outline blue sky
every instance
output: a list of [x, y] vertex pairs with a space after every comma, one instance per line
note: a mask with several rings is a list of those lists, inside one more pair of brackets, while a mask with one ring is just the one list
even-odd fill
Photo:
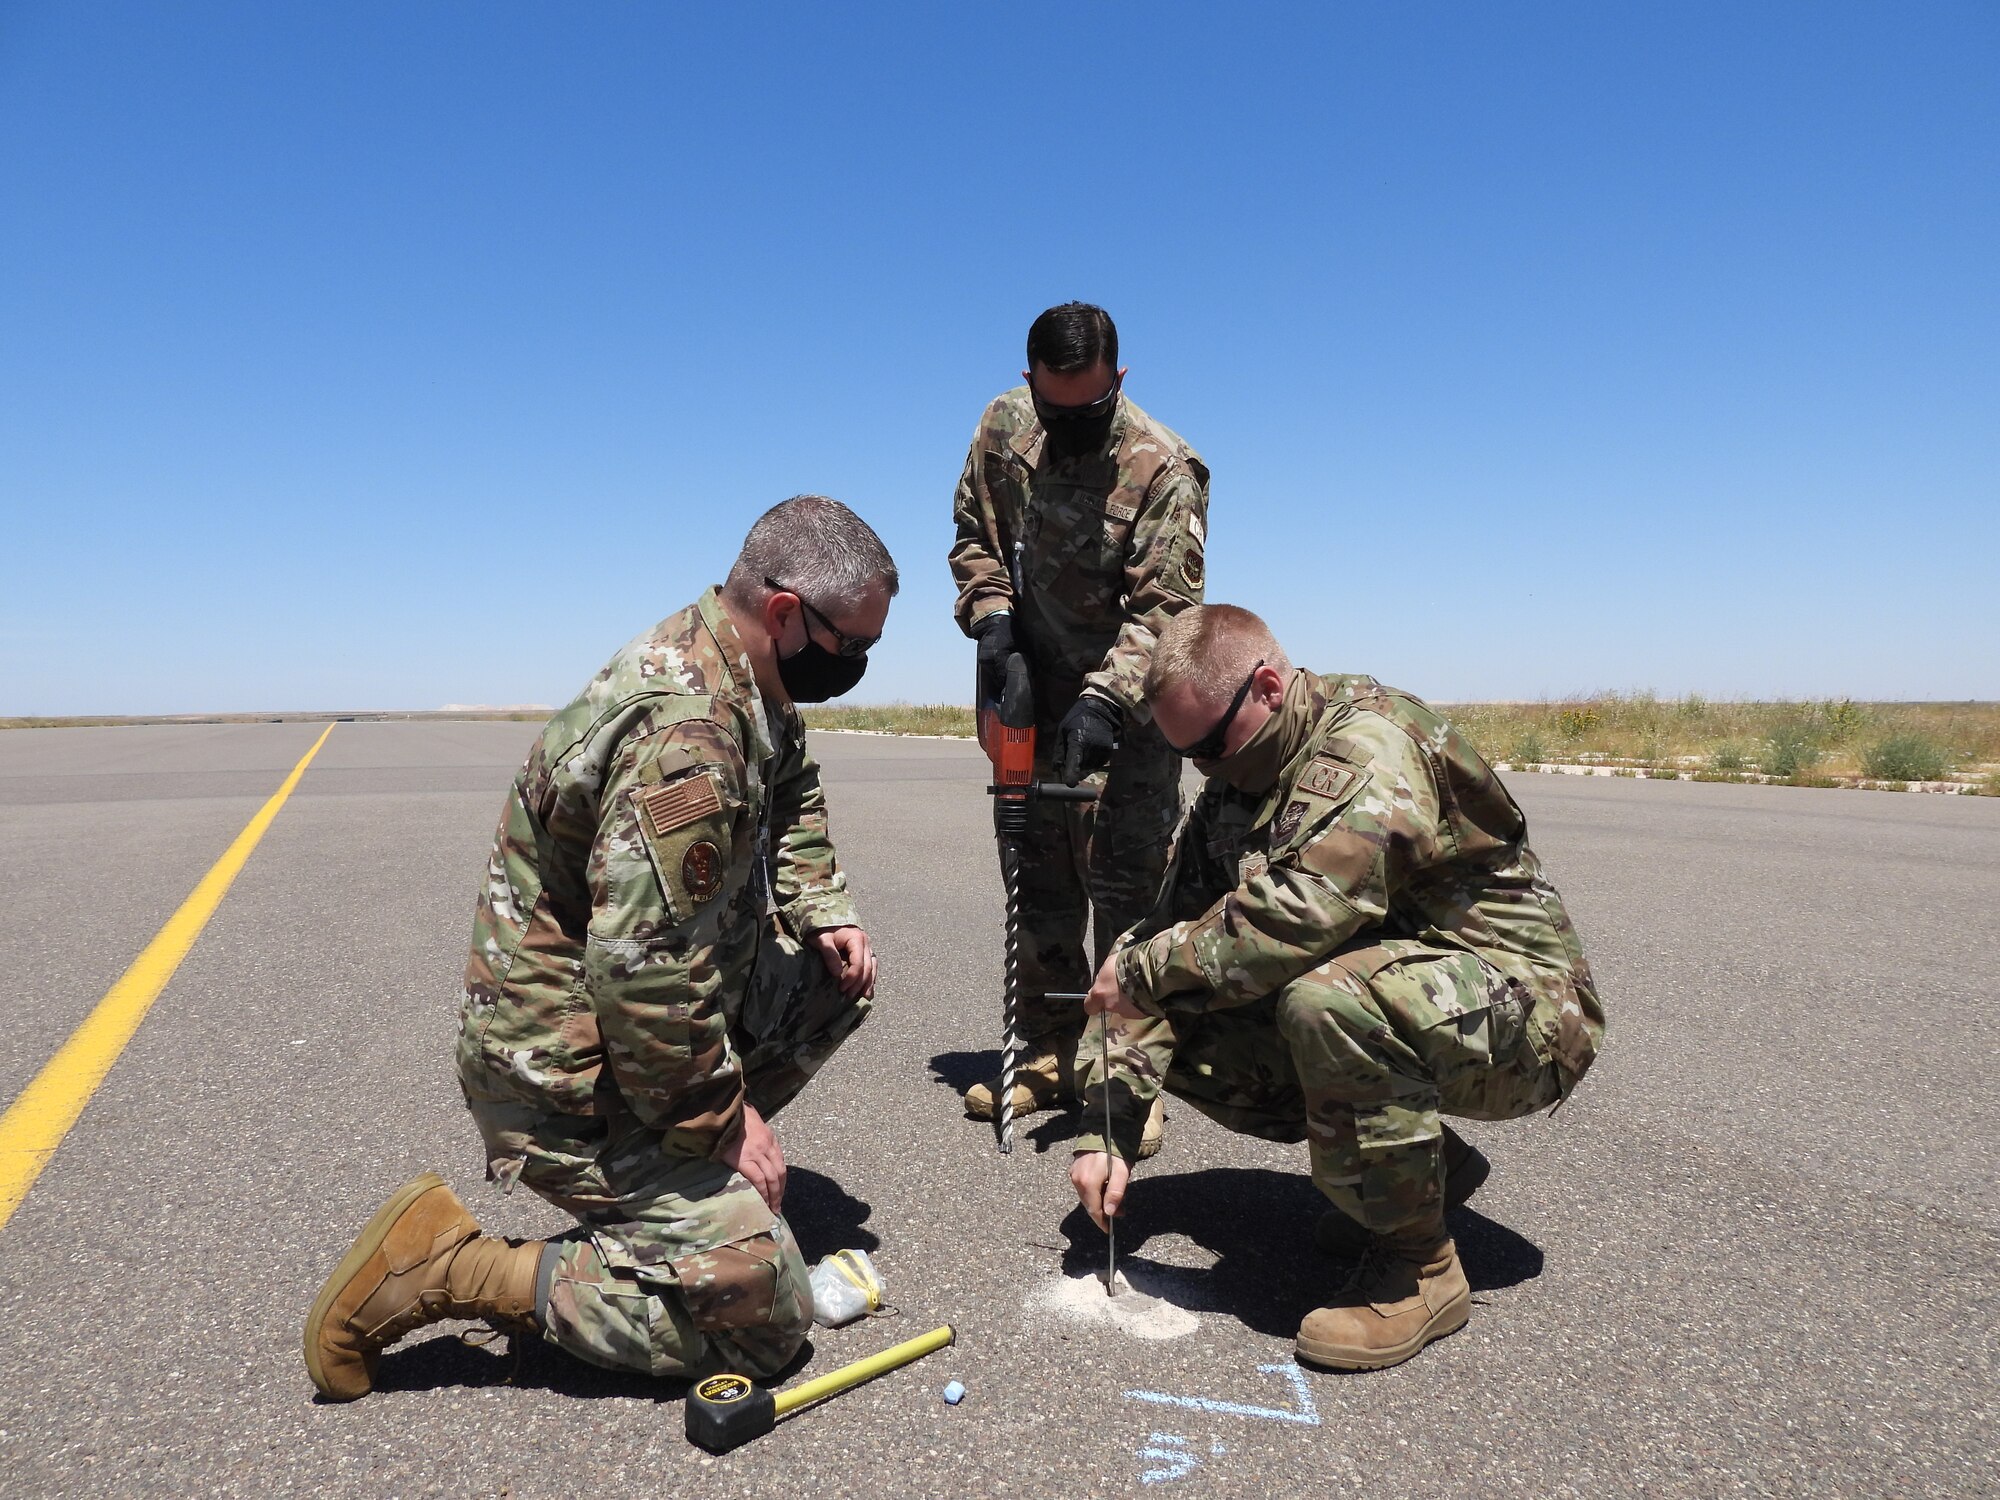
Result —
[[839, 495], [878, 526], [906, 582], [858, 701], [969, 699], [970, 649], [949, 623], [949, 498], [979, 408], [1015, 378], [1031, 316], [1071, 296], [1104, 303], [1119, 321], [1133, 397], [1192, 441], [1212, 464], [1210, 595], [1263, 611], [1304, 663], [1372, 673], [1440, 701], [1639, 689], [1730, 696], [2000, 697], [2000, 9], [1990, 4], [1517, 4], [720, 6], [392, 3], [0, 4], [0, 713], [169, 712], [565, 701], [616, 646], [720, 576], [756, 513], [802, 489]]

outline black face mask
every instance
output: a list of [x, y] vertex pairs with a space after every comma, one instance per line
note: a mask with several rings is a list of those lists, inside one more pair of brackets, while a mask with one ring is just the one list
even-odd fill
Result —
[[1034, 408], [1048, 438], [1048, 447], [1054, 457], [1070, 457], [1100, 451], [1107, 441], [1115, 414], [1122, 381], [1114, 377], [1114, 384], [1102, 398], [1084, 405], [1065, 407], [1047, 403], [1030, 387]]
[[780, 680], [787, 694], [794, 702], [817, 703], [844, 695], [858, 684], [868, 667], [866, 655], [844, 657], [827, 650], [808, 636], [806, 644], [791, 656], [779, 660], [777, 664]]
[[862, 637], [843, 632], [828, 617], [794, 591], [767, 575], [763, 582], [774, 591], [794, 593], [803, 611], [802, 619], [813, 619], [840, 644], [839, 652], [829, 651], [814, 641], [808, 624], [805, 644], [789, 658], [780, 657], [777, 663], [781, 684], [793, 702], [818, 703], [847, 693], [862, 679], [867, 667], [867, 652], [880, 637]]

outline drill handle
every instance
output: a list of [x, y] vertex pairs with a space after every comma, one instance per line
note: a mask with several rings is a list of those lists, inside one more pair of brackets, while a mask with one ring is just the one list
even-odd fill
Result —
[[1095, 789], [1085, 785], [1070, 786], [1060, 782], [1040, 782], [1033, 787], [1033, 795], [1044, 800], [1063, 802], [1087, 802], [1096, 800], [1099, 794]]
[[1084, 785], [1072, 787], [1060, 782], [1031, 782], [1017, 785], [988, 785], [987, 795], [1021, 801], [1042, 800], [1066, 802], [1087, 802], [1096, 800], [1099, 794], [1095, 789]]

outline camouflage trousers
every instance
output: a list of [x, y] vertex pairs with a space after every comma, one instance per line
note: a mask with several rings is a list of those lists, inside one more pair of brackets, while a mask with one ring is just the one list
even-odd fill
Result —
[[[1575, 1080], [1554, 1062], [1565, 1007], [1575, 1010], [1573, 993], [1558, 975], [1540, 983], [1509, 976], [1474, 954], [1395, 940], [1346, 949], [1280, 991], [1248, 1005], [1142, 1022], [1114, 1033], [1114, 1115], [1132, 1116], [1131, 1136], [1162, 1071], [1166, 1090], [1233, 1130], [1276, 1141], [1309, 1140], [1313, 1183], [1338, 1207], [1371, 1230], [1383, 1232], [1442, 1219], [1442, 1115], [1491, 1120], [1516, 1118], [1556, 1104]], [[1078, 1051], [1087, 1121], [1103, 1108], [1089, 1046]]]
[[[741, 1175], [715, 1161], [666, 1154], [658, 1134], [621, 1107], [596, 1118], [547, 1113], [516, 1102], [467, 1096], [488, 1153], [488, 1176], [510, 1190], [517, 1179], [579, 1221], [545, 1256], [538, 1308], [547, 1340], [595, 1365], [662, 1376], [696, 1376], [724, 1369], [774, 1375], [795, 1356], [812, 1322], [812, 1304], [806, 1268], [790, 1229]], [[789, 1102], [866, 1016], [870, 1002], [846, 1000], [816, 954], [803, 949], [773, 924], [739, 1005], [728, 1007], [731, 1043], [743, 1065], [748, 1099], [768, 1118]]]
[[[1100, 794], [1090, 803], [1032, 802], [1018, 860], [1022, 994], [1021, 1033], [1028, 1041], [1075, 1036], [1084, 1021], [1080, 1001], [1045, 1001], [1044, 994], [1085, 992], [1113, 941], [1149, 912], [1168, 863], [1172, 836], [1182, 814], [1181, 762], [1153, 726], [1128, 726], [1108, 767], [1086, 779]], [[1053, 728], [1043, 725], [1037, 747], [1055, 748]], [[1037, 779], [1054, 780], [1058, 769], [1053, 762], [1037, 766]], [[1087, 923], [1094, 957], [1085, 953]]]

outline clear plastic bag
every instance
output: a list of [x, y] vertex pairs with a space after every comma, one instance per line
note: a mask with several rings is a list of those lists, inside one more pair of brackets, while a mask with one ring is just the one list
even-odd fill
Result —
[[882, 1282], [866, 1251], [848, 1249], [826, 1256], [810, 1273], [815, 1322], [829, 1328], [839, 1327], [882, 1308]]

